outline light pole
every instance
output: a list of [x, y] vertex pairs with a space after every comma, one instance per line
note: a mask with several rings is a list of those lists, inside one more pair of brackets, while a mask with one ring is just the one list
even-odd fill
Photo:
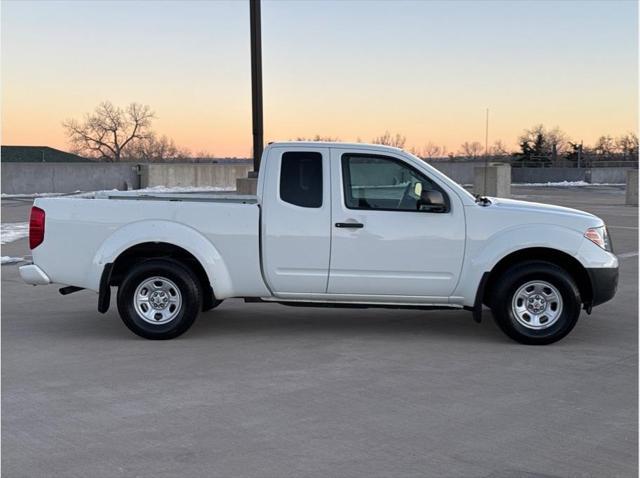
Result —
[[251, 73], [252, 95], [252, 120], [253, 142], [253, 174], [249, 172], [249, 177], [256, 177], [259, 170], [261, 157], [263, 150], [263, 111], [262, 88], [261, 35], [261, 25], [260, 0], [249, 0], [250, 4], [250, 27], [251, 49]]
[[489, 126], [489, 108], [486, 108], [486, 114], [485, 135], [485, 155], [488, 156], [489, 154], [488, 146]]
[[488, 165], [489, 153], [488, 146], [489, 124], [489, 108], [487, 108], [486, 111], [485, 134], [485, 153], [484, 176], [483, 195], [487, 195], [487, 185]]

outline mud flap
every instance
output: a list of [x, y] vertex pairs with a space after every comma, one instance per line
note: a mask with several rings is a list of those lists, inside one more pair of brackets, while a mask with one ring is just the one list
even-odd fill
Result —
[[98, 311], [101, 313], [105, 313], [109, 310], [111, 295], [111, 288], [110, 286], [111, 274], [113, 267], [113, 263], [107, 263], [104, 267], [100, 282], [98, 301]]
[[489, 277], [490, 272], [485, 272], [482, 277], [477, 290], [473, 308], [471, 309], [472, 315], [473, 320], [477, 323], [481, 323], [482, 319], [483, 300], [485, 292], [485, 288]]

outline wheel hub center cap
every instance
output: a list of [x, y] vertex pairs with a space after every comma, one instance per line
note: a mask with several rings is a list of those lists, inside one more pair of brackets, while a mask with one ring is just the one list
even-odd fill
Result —
[[149, 298], [150, 303], [154, 309], [159, 310], [166, 308], [169, 302], [169, 298], [165, 291], [154, 291]]
[[531, 312], [537, 314], [545, 310], [547, 305], [546, 299], [539, 294], [535, 294], [528, 298], [527, 303], [527, 309]]

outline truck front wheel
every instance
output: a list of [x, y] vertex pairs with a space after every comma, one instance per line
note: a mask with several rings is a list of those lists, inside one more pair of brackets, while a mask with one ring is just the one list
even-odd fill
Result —
[[530, 261], [512, 266], [497, 278], [497, 283], [491, 285], [493, 292], [489, 301], [496, 322], [505, 334], [522, 344], [541, 345], [553, 343], [565, 337], [574, 327], [580, 314], [581, 300], [579, 291], [572, 277], [563, 269], [551, 263], [540, 261]]
[[206, 302], [203, 306], [203, 312], [206, 312], [215, 308], [222, 304], [223, 300], [210, 300], [208, 304]]
[[127, 327], [136, 334], [147, 339], [171, 339], [184, 333], [193, 323], [202, 307], [202, 296], [198, 280], [192, 271], [177, 261], [162, 259], [151, 259], [143, 262], [134, 267], [124, 279], [118, 290], [117, 304], [120, 316]]

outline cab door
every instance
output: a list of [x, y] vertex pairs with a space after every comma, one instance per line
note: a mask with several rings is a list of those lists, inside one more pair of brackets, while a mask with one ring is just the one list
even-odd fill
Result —
[[268, 285], [276, 295], [294, 297], [298, 294], [304, 295], [325, 293], [328, 279], [331, 231], [331, 213], [329, 148], [302, 147], [287, 148], [271, 148], [266, 165], [262, 205], [262, 248], [263, 272]]
[[[334, 184], [331, 237], [331, 260], [328, 293], [334, 295], [351, 296], [355, 299], [369, 298], [377, 301], [443, 303], [453, 293], [461, 271], [465, 245], [465, 222], [462, 202], [452, 190], [428, 176], [416, 159], [412, 162], [399, 153], [362, 150], [332, 149], [332, 180]], [[427, 198], [441, 198], [444, 204], [436, 208]]]

